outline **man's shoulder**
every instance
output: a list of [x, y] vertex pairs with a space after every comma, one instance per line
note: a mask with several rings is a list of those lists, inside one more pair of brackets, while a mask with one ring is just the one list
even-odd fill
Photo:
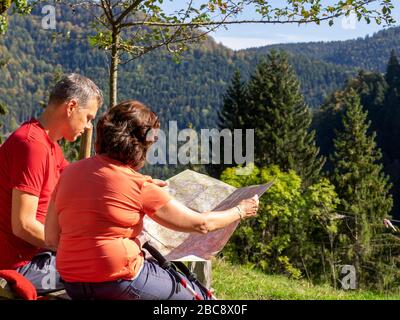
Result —
[[7, 140], [8, 144], [16, 146], [31, 148], [37, 148], [45, 150], [49, 149], [48, 148], [48, 144], [45, 139], [43, 129], [40, 128], [34, 120], [32, 120], [22, 124]]
[[22, 155], [38, 157], [39, 156], [44, 156], [50, 153], [49, 147], [39, 139], [36, 139], [27, 135], [26, 133], [22, 132], [15, 131], [13, 135], [8, 138], [6, 142], [2, 146], [3, 152], [8, 156], [13, 154], [22, 156]]
[[42, 143], [46, 141], [45, 136], [46, 134], [44, 130], [39, 124], [37, 120], [33, 119], [31, 119], [31, 120], [24, 123], [15, 131], [15, 136], [22, 139], [29, 141], [35, 141], [40, 142]]

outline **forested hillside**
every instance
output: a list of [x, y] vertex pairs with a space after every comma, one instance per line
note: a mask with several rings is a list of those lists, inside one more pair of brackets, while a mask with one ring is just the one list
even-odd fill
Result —
[[[108, 58], [104, 53], [90, 47], [87, 38], [88, 32], [87, 24], [88, 16], [64, 10], [58, 13], [57, 34], [41, 28], [41, 14], [25, 17], [14, 17], [10, 22], [11, 27], [7, 35], [0, 43], [0, 58], [2, 65], [0, 80], [0, 94], [2, 102], [8, 106], [11, 112], [4, 120], [3, 131], [8, 132], [19, 123], [40, 111], [39, 103], [46, 100], [47, 88], [55, 73], [75, 71], [94, 78], [107, 95], [108, 85]], [[177, 120], [182, 127], [191, 124], [195, 127], [215, 127], [217, 111], [221, 103], [221, 98], [236, 68], [239, 68], [245, 79], [253, 71], [257, 62], [265, 57], [264, 53], [256, 54], [252, 51], [235, 52], [217, 44], [210, 38], [204, 43], [191, 49], [183, 55], [179, 63], [175, 62], [169, 54], [159, 51], [123, 65], [120, 72], [119, 98], [136, 98], [147, 103], [162, 115], [162, 120]], [[290, 57], [290, 61], [299, 77], [305, 99], [311, 107], [318, 108], [325, 97], [332, 91], [341, 87], [349, 77], [356, 73], [356, 68], [326, 62], [316, 54], [308, 56], [307, 51], [303, 54], [295, 54]], [[294, 45], [287, 45], [282, 48], [292, 48]], [[334, 43], [338, 49], [342, 43]]]
[[400, 48], [400, 28], [396, 27], [380, 31], [371, 36], [345, 41], [317, 42], [288, 44], [278, 45], [273, 45], [247, 50], [246, 53], [263, 54], [273, 48], [278, 49], [282, 49], [296, 55], [304, 55], [310, 58], [317, 59], [324, 62], [351, 68], [360, 68], [373, 71], [384, 72], [390, 53], [393, 48]]
[[[347, 79], [356, 74], [356, 68], [362, 68], [373, 71], [383, 71], [391, 49], [400, 47], [400, 28], [392, 28], [363, 39], [344, 41], [276, 45], [236, 52], [217, 44], [210, 38], [205, 43], [193, 48], [183, 55], [179, 63], [175, 62], [169, 54], [159, 51], [123, 65], [120, 75], [120, 99], [132, 97], [142, 100], [150, 105], [163, 116], [163, 120], [178, 120], [182, 127], [191, 124], [196, 127], [215, 127], [216, 119], [216, 110], [220, 107], [222, 95], [236, 68], [239, 68], [245, 80], [253, 70], [256, 64], [272, 48], [284, 49], [291, 53], [290, 60], [300, 80], [303, 93], [308, 104], [314, 108], [318, 108], [329, 93], [343, 86]], [[108, 59], [104, 53], [90, 47], [87, 38], [88, 32], [87, 24], [89, 17], [83, 13], [72, 13], [66, 9], [58, 12], [57, 29], [58, 36], [52, 31], [41, 29], [41, 14], [25, 17], [14, 17], [10, 22], [11, 27], [9, 33], [0, 43], [0, 59], [2, 66], [0, 80], [0, 97], [12, 112], [4, 120], [4, 132], [12, 130], [17, 124], [40, 111], [39, 102], [46, 100], [46, 89], [55, 72], [79, 72], [96, 80], [107, 94]], [[68, 33], [68, 37], [60, 36]]]

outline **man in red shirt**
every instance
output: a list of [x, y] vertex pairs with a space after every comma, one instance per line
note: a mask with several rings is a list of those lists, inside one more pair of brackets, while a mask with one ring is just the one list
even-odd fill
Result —
[[64, 138], [69, 141], [75, 141], [91, 124], [102, 102], [102, 94], [98, 87], [89, 79], [77, 74], [70, 74], [57, 83], [50, 96], [48, 105], [40, 117], [24, 123], [8, 138], [0, 148], [0, 269], [13, 269], [22, 274], [34, 284], [39, 294], [59, 289], [63, 287], [55, 268], [55, 261], [54, 248], [46, 247], [44, 233], [44, 223], [50, 198], [61, 172], [68, 163], [64, 158], [58, 140]]

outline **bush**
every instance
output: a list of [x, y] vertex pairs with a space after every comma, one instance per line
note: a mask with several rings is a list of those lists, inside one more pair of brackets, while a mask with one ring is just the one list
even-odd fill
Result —
[[247, 264], [260, 269], [267, 273], [282, 273], [294, 278], [299, 278], [305, 276], [310, 279], [330, 280], [335, 279], [334, 258], [334, 240], [337, 234], [337, 221], [334, 211], [338, 202], [337, 196], [332, 185], [326, 179], [322, 179], [317, 183], [303, 189], [301, 180], [294, 171], [283, 172], [275, 165], [264, 168], [258, 168], [254, 166], [251, 174], [244, 176], [235, 175], [235, 168], [228, 168], [221, 174], [221, 180], [236, 187], [266, 183], [275, 178], [275, 183], [260, 200], [260, 208], [257, 217], [242, 222], [224, 249], [223, 254], [233, 262]]

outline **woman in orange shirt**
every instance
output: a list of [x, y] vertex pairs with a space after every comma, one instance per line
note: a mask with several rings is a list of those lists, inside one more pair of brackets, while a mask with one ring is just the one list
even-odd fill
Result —
[[[224, 227], [237, 220], [254, 216], [258, 209], [258, 197], [244, 200], [237, 207], [221, 212], [206, 212], [202, 214], [197, 213], [175, 200], [148, 177], [137, 172], [144, 165], [147, 151], [154, 141], [149, 135], [160, 126], [157, 116], [140, 102], [130, 100], [123, 102], [107, 111], [99, 120], [97, 126], [96, 153], [94, 157], [73, 163], [65, 169], [52, 196], [45, 224], [45, 236], [47, 244], [57, 248], [57, 268], [65, 283], [67, 293], [74, 299], [194, 299], [187, 291], [180, 288], [174, 277], [152, 260], [145, 260], [138, 237], [143, 228], [143, 218], [146, 214], [159, 224], [177, 231], [206, 233]], [[194, 290], [206, 298], [197, 285], [191, 283]]]

